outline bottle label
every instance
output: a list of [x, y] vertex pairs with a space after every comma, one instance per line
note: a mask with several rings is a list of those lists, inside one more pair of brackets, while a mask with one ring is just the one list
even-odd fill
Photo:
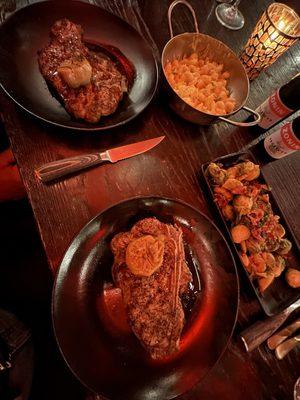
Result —
[[287, 123], [279, 129], [272, 134], [268, 136], [264, 139], [264, 145], [265, 149], [270, 156], [276, 159], [279, 159], [300, 149], [300, 141], [295, 135], [292, 127], [292, 123]]
[[274, 124], [290, 114], [293, 110], [290, 109], [283, 104], [280, 98], [279, 93], [279, 89], [273, 93], [268, 99], [259, 106], [256, 110], [261, 116], [261, 121], [257, 124], [262, 128], [267, 129], [274, 125]]

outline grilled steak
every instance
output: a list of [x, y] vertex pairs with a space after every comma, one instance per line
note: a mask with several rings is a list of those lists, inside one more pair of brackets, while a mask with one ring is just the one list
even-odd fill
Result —
[[[180, 336], [184, 323], [184, 314], [180, 296], [186, 291], [191, 280], [191, 274], [185, 262], [181, 228], [163, 223], [154, 218], [147, 218], [134, 225], [130, 232], [120, 233], [113, 238], [111, 245], [114, 256], [114, 262], [112, 270], [114, 282], [117, 287], [121, 288], [130, 326], [142, 344], [154, 359], [164, 358], [178, 350]], [[149, 276], [140, 276], [132, 272], [126, 262], [131, 260], [127, 252], [138, 243], [149, 240], [149, 247], [140, 251], [135, 247], [137, 262], [143, 274], [148, 263], [157, 269]], [[163, 243], [163, 257], [161, 266], [153, 265], [159, 261], [159, 254], [153, 255], [153, 251], [160, 252], [161, 248], [158, 242]], [[143, 263], [139, 264], [142, 253], [145, 258]]]
[[50, 38], [50, 43], [38, 53], [38, 60], [41, 73], [49, 84], [53, 86], [63, 101], [65, 105], [66, 110], [76, 118], [85, 120], [92, 123], [99, 121], [100, 117], [112, 114], [116, 109], [125, 92], [128, 88], [127, 80], [119, 71], [113, 62], [107, 57], [99, 53], [90, 50], [83, 44], [82, 37], [83, 32], [80, 26], [66, 19], [62, 19], [54, 23], [51, 29]]

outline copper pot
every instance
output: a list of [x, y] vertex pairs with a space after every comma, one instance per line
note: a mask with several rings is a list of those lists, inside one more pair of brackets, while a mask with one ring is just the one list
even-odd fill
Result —
[[[243, 105], [247, 102], [249, 91], [249, 80], [242, 64], [236, 55], [230, 48], [220, 41], [212, 37], [199, 32], [198, 25], [194, 9], [186, 0], [175, 0], [170, 6], [168, 10], [168, 19], [170, 34], [171, 38], [165, 46], [162, 53], [162, 61], [163, 71], [169, 94], [169, 100], [170, 106], [178, 115], [191, 122], [201, 125], [208, 125], [214, 122], [221, 120], [236, 126], [240, 126], [244, 127], [256, 125], [261, 119], [260, 114]], [[230, 73], [230, 77], [228, 81], [228, 88], [236, 102], [236, 107], [232, 112], [221, 116], [207, 113], [196, 109], [187, 103], [174, 91], [167, 78], [164, 69], [165, 64], [170, 61], [188, 56], [193, 53], [197, 53], [203, 58], [207, 57], [211, 60], [224, 65], [224, 69]], [[191, 11], [194, 21], [195, 29], [196, 33], [185, 33], [174, 36], [172, 24], [172, 12], [175, 6], [180, 3], [183, 4]], [[239, 122], [228, 119], [228, 116], [235, 114], [242, 109], [251, 113], [255, 116], [255, 120], [251, 122]]]

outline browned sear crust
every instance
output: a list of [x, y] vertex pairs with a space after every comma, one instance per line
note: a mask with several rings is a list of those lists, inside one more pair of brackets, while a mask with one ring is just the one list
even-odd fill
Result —
[[116, 109], [123, 96], [123, 93], [127, 91], [127, 80], [119, 71], [113, 62], [109, 58], [88, 49], [84, 44], [82, 40], [82, 36], [83, 32], [80, 26], [66, 19], [63, 19], [55, 22], [51, 29], [50, 36], [50, 43], [38, 53], [38, 60], [41, 73], [49, 84], [53, 86], [64, 102], [66, 110], [76, 118], [85, 120], [92, 123], [97, 123], [102, 116], [106, 116], [112, 114]]
[[[184, 324], [184, 314], [180, 295], [187, 291], [192, 278], [185, 261], [181, 227], [163, 223], [154, 218], [148, 218], [140, 221], [128, 232], [118, 234], [112, 239], [111, 246], [114, 256], [114, 262], [112, 270], [115, 285], [121, 288], [122, 294], [131, 328], [142, 344], [154, 359], [160, 359], [170, 355], [179, 349], [179, 341]], [[131, 247], [139, 244], [140, 240], [143, 248], [140, 252], [136, 250], [134, 259], [134, 271], [128, 267], [126, 261]], [[148, 264], [146, 268], [141, 261], [146, 257]], [[147, 276], [141, 276], [146, 269]], [[162, 261], [160, 259], [163, 250]]]

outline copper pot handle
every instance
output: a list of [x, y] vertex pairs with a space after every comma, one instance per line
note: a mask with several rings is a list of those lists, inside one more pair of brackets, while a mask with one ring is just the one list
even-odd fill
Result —
[[196, 34], [197, 33], [199, 33], [198, 23], [197, 22], [197, 18], [194, 10], [192, 6], [185, 0], [174, 0], [169, 7], [168, 12], [168, 20], [170, 35], [172, 39], [174, 36], [173, 32], [172, 19], [172, 12], [174, 8], [177, 4], [182, 4], [186, 6], [190, 11], [193, 17], [195, 29]]
[[[243, 109], [247, 111], [255, 116], [255, 120], [251, 122], [242, 122], [234, 121], [224, 117], [219, 117], [219, 119], [228, 123], [235, 126], [246, 127], [257, 125], [260, 122], [261, 118], [260, 114], [253, 110], [245, 106], [241, 107], [241, 109]], [[239, 109], [237, 112], [240, 111]]]

